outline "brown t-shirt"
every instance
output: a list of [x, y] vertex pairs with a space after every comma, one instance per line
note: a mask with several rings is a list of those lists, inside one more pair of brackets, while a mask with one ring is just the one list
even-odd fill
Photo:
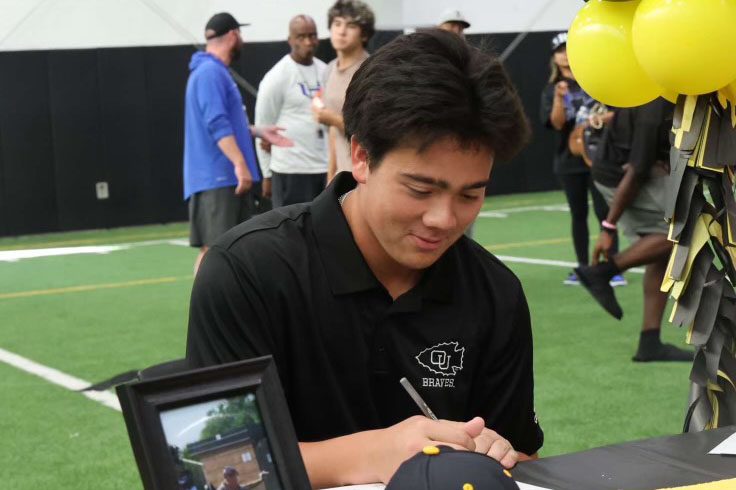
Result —
[[[322, 97], [325, 107], [341, 115], [347, 88], [354, 74], [368, 55], [367, 51], [363, 51], [363, 56], [355, 63], [343, 69], [337, 69], [337, 59], [332, 60], [327, 66], [325, 73], [325, 79]], [[336, 161], [336, 171], [351, 171], [352, 167], [350, 153], [350, 146], [343, 131], [335, 128], [335, 132], [337, 136], [335, 143]]]

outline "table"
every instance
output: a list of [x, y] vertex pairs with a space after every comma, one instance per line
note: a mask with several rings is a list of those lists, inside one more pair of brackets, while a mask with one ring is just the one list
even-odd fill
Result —
[[707, 454], [718, 444], [736, 431], [736, 425], [711, 430], [628, 442], [520, 463], [512, 470], [515, 480], [548, 488], [566, 490], [617, 489], [653, 489], [696, 484], [736, 477], [736, 457]]

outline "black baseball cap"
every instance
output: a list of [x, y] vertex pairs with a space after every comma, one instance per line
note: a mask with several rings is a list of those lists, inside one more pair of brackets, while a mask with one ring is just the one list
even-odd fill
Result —
[[205, 26], [205, 38], [208, 40], [221, 36], [234, 29], [238, 29], [241, 27], [251, 25], [247, 23], [239, 23], [231, 14], [224, 12], [213, 15]]
[[427, 446], [419, 453], [402, 463], [384, 490], [520, 490], [509, 471], [503, 468], [501, 464], [486, 455], [469, 451], [460, 451], [447, 446]]
[[554, 36], [551, 42], [551, 48], [552, 52], [554, 52], [561, 46], [567, 42], [567, 32], [560, 32]]

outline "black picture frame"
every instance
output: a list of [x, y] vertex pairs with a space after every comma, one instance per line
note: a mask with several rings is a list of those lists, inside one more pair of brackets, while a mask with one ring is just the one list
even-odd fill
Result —
[[269, 460], [273, 462], [282, 489], [309, 490], [310, 486], [283, 391], [271, 355], [237, 362], [182, 372], [117, 386], [117, 392], [135, 458], [145, 490], [181, 490], [176, 462], [166, 437], [161, 418], [162, 412], [209, 402], [253, 394], [261, 417], [261, 425], [270, 449]]

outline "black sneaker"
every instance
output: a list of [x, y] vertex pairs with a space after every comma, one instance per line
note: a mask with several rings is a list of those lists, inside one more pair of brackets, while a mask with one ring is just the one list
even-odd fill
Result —
[[668, 343], [660, 343], [656, 348], [650, 351], [646, 351], [640, 346], [636, 354], [632, 358], [633, 361], [638, 362], [665, 361], [683, 361], [692, 362], [694, 358], [694, 352], [692, 351], [680, 348]]
[[609, 282], [611, 278], [604, 263], [592, 266], [586, 265], [580, 266], [574, 269], [577, 276], [583, 286], [606, 311], [618, 320], [622, 318], [623, 312], [617, 301], [612, 287]]

